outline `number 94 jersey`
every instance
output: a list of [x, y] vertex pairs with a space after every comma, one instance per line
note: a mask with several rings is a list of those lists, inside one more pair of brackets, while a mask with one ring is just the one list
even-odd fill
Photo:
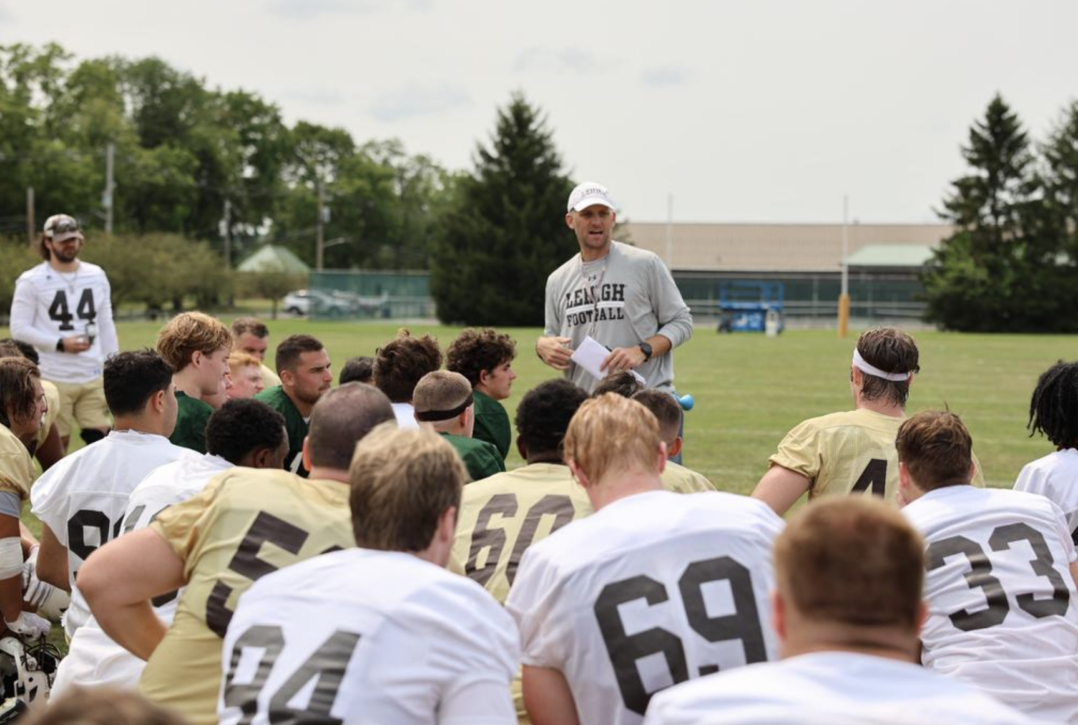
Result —
[[769, 593], [773, 587], [771, 548], [785, 523], [762, 502], [733, 494], [714, 492], [681, 495], [662, 490], [623, 498], [533, 544], [525, 554], [506, 605], [520, 627], [523, 665], [561, 670], [569, 683], [582, 725], [641, 723], [651, 696], [665, 687], [721, 670], [776, 658], [776, 641], [769, 625]]
[[159, 704], [181, 711], [194, 725], [216, 724], [216, 701], [221, 679], [221, 643], [241, 594], [264, 575], [325, 552], [354, 546], [347, 484], [329, 480], [304, 479], [287, 471], [235, 467], [213, 478], [197, 496], [163, 510], [151, 525], [184, 562], [186, 583], [171, 627], [148, 661], [139, 684], [141, 693]]
[[986, 691], [1001, 701], [1032, 716], [1052, 722], [1078, 722], [1078, 593], [1069, 567], [1077, 558], [1062, 511], [1046, 498], [1030, 493], [956, 485], [930, 491], [902, 510], [925, 537], [927, 545], [925, 596], [930, 611], [922, 632], [924, 665]]
[[469, 725], [516, 723], [508, 686], [518, 664], [519, 647], [515, 626], [505, 610], [477, 584], [408, 553], [351, 549], [310, 559], [261, 578], [242, 598], [225, 636], [222, 667], [225, 674], [218, 709], [222, 725], [279, 723], [357, 725], [432, 725], [438, 723]]

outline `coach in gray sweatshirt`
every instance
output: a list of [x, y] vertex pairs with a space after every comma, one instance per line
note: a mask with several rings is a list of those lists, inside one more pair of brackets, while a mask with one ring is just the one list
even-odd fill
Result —
[[692, 317], [669, 271], [657, 255], [613, 240], [612, 232], [616, 219], [614, 203], [607, 189], [599, 184], [585, 181], [574, 189], [568, 200], [566, 223], [576, 234], [581, 251], [551, 274], [546, 285], [545, 332], [536, 345], [536, 352], [547, 365], [564, 372], [572, 382], [591, 392], [598, 381], [570, 360], [571, 352], [589, 335], [612, 351], [603, 364], [603, 370], [612, 372], [633, 369], [645, 378], [648, 387], [666, 391], [673, 390], [672, 349], [690, 338], [692, 333]]

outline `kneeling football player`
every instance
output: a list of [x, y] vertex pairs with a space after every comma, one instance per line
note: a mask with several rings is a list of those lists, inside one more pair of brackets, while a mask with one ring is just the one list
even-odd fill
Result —
[[750, 498], [716, 491], [681, 495], [664, 490], [661, 475], [667, 455], [655, 416], [638, 402], [610, 393], [585, 402], [573, 418], [563, 445], [570, 468], [597, 512], [564, 527], [527, 549], [506, 603], [521, 629], [524, 702], [534, 725], [624, 724], [641, 722], [650, 697], [660, 689], [688, 679], [775, 657], [775, 642], [768, 626], [767, 596], [772, 587], [771, 545], [784, 523], [766, 504]]
[[398, 725], [466, 724], [515, 725], [516, 717], [508, 687], [517, 665], [519, 647], [513, 622], [495, 600], [473, 581], [446, 571], [463, 487], [468, 475], [451, 445], [431, 429], [399, 430], [391, 423], [372, 432], [358, 446], [350, 470], [352, 527], [359, 547], [319, 556], [264, 577], [246, 592], [229, 625], [224, 648], [225, 677], [219, 705], [220, 723], [230, 724], [284, 718], [294, 722], [383, 723]]
[[950, 412], [924, 411], [904, 422], [896, 442], [900, 463], [899, 501], [907, 504], [903, 510], [927, 541], [925, 597], [930, 610], [922, 634], [924, 666], [978, 687], [1003, 702], [1040, 720], [1078, 723], [1078, 592], [1074, 583], [1078, 568], [1074, 544], [1062, 511], [1045, 496], [1018, 491], [976, 488], [970, 484], [973, 471], [970, 435], [959, 418]]

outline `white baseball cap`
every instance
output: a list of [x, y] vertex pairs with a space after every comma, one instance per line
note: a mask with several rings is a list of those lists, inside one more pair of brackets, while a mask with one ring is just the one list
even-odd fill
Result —
[[603, 205], [616, 210], [616, 205], [607, 188], [595, 182], [586, 181], [576, 186], [568, 197], [567, 211], [579, 211], [596, 204]]

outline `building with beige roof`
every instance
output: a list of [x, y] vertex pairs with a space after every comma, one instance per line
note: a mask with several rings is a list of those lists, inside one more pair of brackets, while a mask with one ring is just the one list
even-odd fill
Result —
[[[719, 288], [722, 283], [748, 280], [784, 283], [787, 315], [834, 319], [840, 290], [843, 253], [843, 226], [839, 224], [650, 223], [629, 221], [620, 230], [619, 238], [660, 255], [672, 270], [679, 286], [698, 319], [718, 315]], [[852, 224], [847, 227], [852, 316], [871, 319], [916, 318], [924, 311], [923, 286], [918, 278], [935, 247], [954, 232], [950, 224]]]

